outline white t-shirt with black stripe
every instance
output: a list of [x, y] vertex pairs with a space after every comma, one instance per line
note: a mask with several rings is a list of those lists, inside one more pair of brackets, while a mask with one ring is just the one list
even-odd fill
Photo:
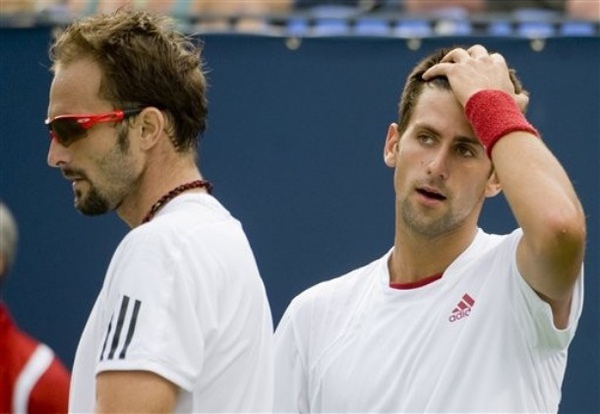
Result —
[[176, 407], [176, 412], [204, 412], [219, 413], [271, 411], [273, 394], [272, 361], [272, 320], [264, 286], [252, 252], [240, 223], [211, 195], [199, 194], [182, 194], [170, 202], [148, 223], [134, 229], [123, 239], [113, 256], [102, 288], [84, 330], [77, 351], [73, 369], [69, 408], [71, 412], [93, 412], [95, 408], [95, 377], [98, 372], [120, 370], [142, 370], [154, 372], [179, 386], [180, 391]]
[[389, 287], [388, 261], [391, 250], [381, 258], [344, 276], [316, 285], [293, 299], [275, 333], [275, 412], [352, 413], [448, 413], [487, 412], [512, 413], [557, 412], [560, 399], [560, 391], [567, 360], [567, 349], [575, 333], [583, 302], [583, 274], [579, 279], [574, 293], [568, 328], [560, 330], [555, 327], [550, 307], [529, 287], [517, 270], [515, 254], [522, 233], [519, 229], [507, 236], [489, 235], [479, 230], [475, 240], [446, 270], [442, 278], [418, 288], [401, 290]]

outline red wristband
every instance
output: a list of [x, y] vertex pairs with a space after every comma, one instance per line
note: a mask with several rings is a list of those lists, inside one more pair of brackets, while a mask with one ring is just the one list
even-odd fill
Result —
[[500, 90], [483, 90], [476, 93], [470, 97], [465, 106], [465, 114], [473, 129], [476, 135], [484, 146], [490, 159], [493, 146], [502, 138], [511, 132], [520, 131], [525, 131], [539, 137], [538, 131], [529, 123], [512, 97], [508, 94]]

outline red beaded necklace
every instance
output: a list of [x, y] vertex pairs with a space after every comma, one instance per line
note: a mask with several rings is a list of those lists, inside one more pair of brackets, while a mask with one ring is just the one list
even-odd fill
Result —
[[191, 189], [196, 188], [206, 188], [209, 193], [211, 193], [213, 187], [211, 183], [207, 181], [203, 180], [197, 180], [180, 185], [173, 189], [166, 194], [161, 197], [156, 203], [154, 203], [148, 212], [144, 217], [141, 224], [149, 222], [153, 218], [157, 211], [174, 198], [180, 194]]

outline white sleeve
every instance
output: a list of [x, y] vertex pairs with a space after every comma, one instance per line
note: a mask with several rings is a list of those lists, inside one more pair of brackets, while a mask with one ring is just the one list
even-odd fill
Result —
[[109, 267], [107, 278], [109, 282], [105, 297], [104, 320], [109, 321], [102, 338], [101, 352], [96, 371], [117, 370], [142, 370], [154, 372], [186, 390], [191, 390], [202, 369], [204, 353], [204, 337], [201, 323], [195, 307], [198, 278], [192, 277], [205, 269], [190, 269], [189, 263], [172, 241], [155, 233], [143, 232], [127, 237], [117, 251]]
[[568, 326], [563, 329], [557, 328], [554, 324], [553, 314], [550, 305], [541, 298], [525, 280], [518, 270], [516, 262], [516, 249], [523, 232], [519, 229], [511, 234], [513, 251], [510, 269], [510, 273], [517, 291], [515, 303], [520, 324], [524, 329], [531, 345], [537, 348], [560, 350], [566, 349], [574, 337], [580, 317], [582, 313], [584, 288], [583, 276], [584, 270], [582, 266], [573, 291]]
[[583, 266], [574, 288], [568, 324], [564, 329], [560, 329], [555, 326], [552, 310], [549, 304], [540, 298], [538, 294], [529, 286], [523, 277], [519, 274], [517, 280], [521, 301], [516, 302], [523, 307], [523, 313], [531, 316], [531, 323], [521, 322], [525, 325], [530, 327], [526, 330], [530, 333], [530, 341], [535, 347], [540, 348], [563, 350], [567, 348], [574, 337], [577, 327], [579, 319], [582, 313], [584, 288], [583, 277]]

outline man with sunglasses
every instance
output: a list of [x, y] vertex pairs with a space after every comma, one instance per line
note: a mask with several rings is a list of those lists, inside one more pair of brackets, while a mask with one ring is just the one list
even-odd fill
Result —
[[252, 251], [239, 222], [210, 194], [211, 186], [201, 175], [197, 162], [197, 137], [204, 132], [207, 111], [205, 78], [202, 72], [199, 47], [173, 29], [170, 19], [146, 13], [121, 10], [113, 14], [91, 17], [75, 22], [57, 35], [50, 50], [54, 77], [50, 89], [47, 125], [51, 139], [47, 162], [72, 183], [75, 207], [85, 215], [98, 215], [114, 210], [132, 229], [114, 253], [101, 291], [92, 310], [78, 346], [73, 369], [69, 408], [70, 412], [269, 412], [272, 404], [272, 320], [265, 290]]

